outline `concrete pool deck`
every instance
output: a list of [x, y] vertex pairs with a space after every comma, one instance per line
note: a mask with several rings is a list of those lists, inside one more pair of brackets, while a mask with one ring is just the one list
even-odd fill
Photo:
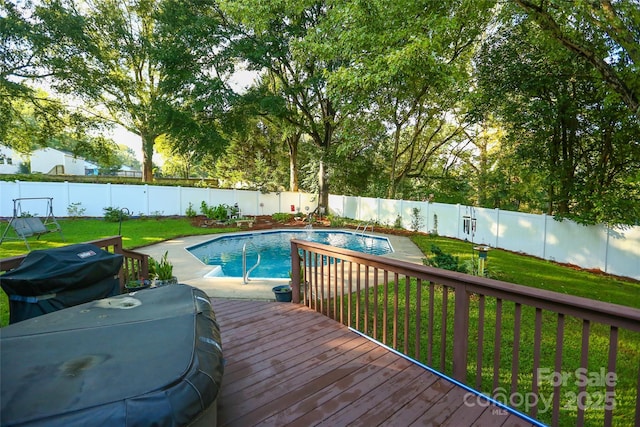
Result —
[[[135, 249], [135, 251], [146, 254], [158, 260], [167, 252], [169, 261], [174, 265], [174, 274], [180, 283], [187, 284], [202, 289], [209, 297], [218, 298], [248, 299], [257, 300], [274, 300], [273, 287], [289, 283], [287, 279], [272, 279], [266, 280], [250, 279], [248, 284], [243, 284], [241, 278], [228, 278], [224, 277], [214, 278], [205, 277], [211, 270], [211, 266], [205, 265], [187, 250], [186, 248], [223, 236], [232, 235], [238, 233], [224, 233], [218, 234], [191, 236], [173, 239], [157, 244]], [[395, 252], [384, 256], [421, 264], [424, 255], [416, 245], [407, 237], [383, 234], [374, 232], [369, 234], [388, 238]]]

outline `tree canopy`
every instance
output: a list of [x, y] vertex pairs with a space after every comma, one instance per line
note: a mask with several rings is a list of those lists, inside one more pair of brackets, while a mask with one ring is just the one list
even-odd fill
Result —
[[[48, 85], [59, 93], [73, 96], [93, 115], [120, 125], [141, 138], [143, 154], [143, 180], [152, 180], [152, 158], [156, 139], [165, 134], [199, 133], [203, 144], [210, 148], [223, 140], [217, 136], [215, 119], [221, 114], [224, 85], [220, 83], [217, 64], [211, 60], [217, 47], [219, 32], [214, 3], [164, 0], [97, 0], [93, 1], [49, 0], [32, 5], [27, 3], [16, 21], [31, 29], [17, 42], [11, 42], [10, 46], [20, 47], [20, 43], [28, 44], [36, 62], [30, 62], [25, 54], [22, 68], [46, 75]], [[5, 4], [5, 10], [18, 14], [16, 7]]]
[[[40, 136], [55, 123], [64, 134], [85, 131], [82, 148], [100, 144], [98, 123], [118, 123], [142, 138], [145, 180], [152, 179], [151, 155], [159, 149], [169, 158], [164, 175], [218, 178], [221, 185], [241, 185], [267, 190], [287, 188], [318, 192], [319, 205], [327, 205], [329, 191], [365, 196], [431, 200], [545, 213], [586, 223], [638, 224], [640, 217], [640, 5], [629, 0], [563, 1], [442, 0], [438, 2], [322, 0], [45, 0], [35, 3], [1, 3], [0, 109], [6, 113], [0, 121], [0, 137], [18, 146], [34, 134], [7, 131], [30, 114], [41, 121]], [[35, 82], [44, 83], [55, 95], [73, 96], [86, 114], [84, 123], [62, 104], [38, 99]], [[257, 77], [247, 89], [234, 94], [230, 83], [237, 69], [249, 69]]]

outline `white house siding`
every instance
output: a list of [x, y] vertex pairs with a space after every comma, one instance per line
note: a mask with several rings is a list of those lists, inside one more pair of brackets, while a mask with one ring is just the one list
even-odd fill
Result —
[[8, 147], [0, 145], [0, 174], [14, 174], [19, 173], [20, 165], [23, 161], [22, 157], [19, 153]]
[[63, 166], [65, 176], [66, 175], [85, 175], [85, 160], [82, 158], [76, 158], [71, 154], [50, 148], [45, 148], [34, 151], [31, 155], [31, 173], [41, 173], [48, 174], [55, 166]]

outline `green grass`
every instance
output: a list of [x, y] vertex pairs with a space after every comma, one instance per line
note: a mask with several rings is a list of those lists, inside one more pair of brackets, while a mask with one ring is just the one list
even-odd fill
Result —
[[[525, 255], [510, 252], [498, 249], [491, 249], [488, 253], [487, 269], [490, 277], [508, 282], [612, 303], [640, 308], [640, 281], [581, 270]], [[431, 255], [430, 250], [433, 243], [444, 251], [458, 257], [471, 263], [473, 252], [471, 243], [449, 238], [420, 235], [416, 235], [411, 239], [427, 256]]]
[[[58, 233], [51, 233], [41, 236], [40, 239], [28, 238], [29, 244], [32, 250], [59, 247], [74, 243], [79, 243], [114, 236], [121, 234], [124, 248], [131, 249], [161, 242], [172, 238], [193, 235], [212, 234], [222, 232], [238, 231], [238, 228], [204, 228], [193, 226], [187, 218], [164, 218], [158, 219], [150, 218], [123, 221], [121, 225], [116, 222], [107, 222], [101, 219], [75, 219], [59, 220], [64, 238]], [[29, 252], [22, 240], [4, 241], [0, 246], [0, 258], [27, 254]], [[0, 229], [4, 232], [7, 222], [0, 222]]]

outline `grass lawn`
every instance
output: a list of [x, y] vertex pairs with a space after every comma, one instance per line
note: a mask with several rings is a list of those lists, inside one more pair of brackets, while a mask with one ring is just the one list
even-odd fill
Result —
[[[532, 287], [628, 306], [640, 309], [640, 281], [581, 270], [525, 255], [515, 253], [498, 249], [491, 249], [488, 253], [487, 269], [491, 278]], [[431, 246], [435, 245], [439, 247], [445, 252], [459, 257], [461, 261], [472, 259], [472, 243], [443, 237], [423, 235], [414, 235], [412, 240], [427, 256], [431, 256]]]
[[[51, 233], [41, 236], [40, 239], [28, 238], [29, 244], [32, 250], [59, 247], [74, 243], [79, 243], [114, 236], [121, 234], [124, 248], [131, 249], [161, 242], [173, 238], [191, 235], [210, 234], [224, 232], [237, 231], [237, 228], [204, 228], [193, 226], [187, 218], [170, 218], [157, 219], [151, 218], [128, 220], [121, 223], [107, 222], [101, 219], [72, 219], [58, 220], [61, 227], [64, 238], [58, 233]], [[0, 258], [23, 255], [29, 252], [23, 241], [19, 240], [4, 241], [0, 246]], [[6, 226], [6, 222], [1, 222], [0, 228], [3, 232]]]

